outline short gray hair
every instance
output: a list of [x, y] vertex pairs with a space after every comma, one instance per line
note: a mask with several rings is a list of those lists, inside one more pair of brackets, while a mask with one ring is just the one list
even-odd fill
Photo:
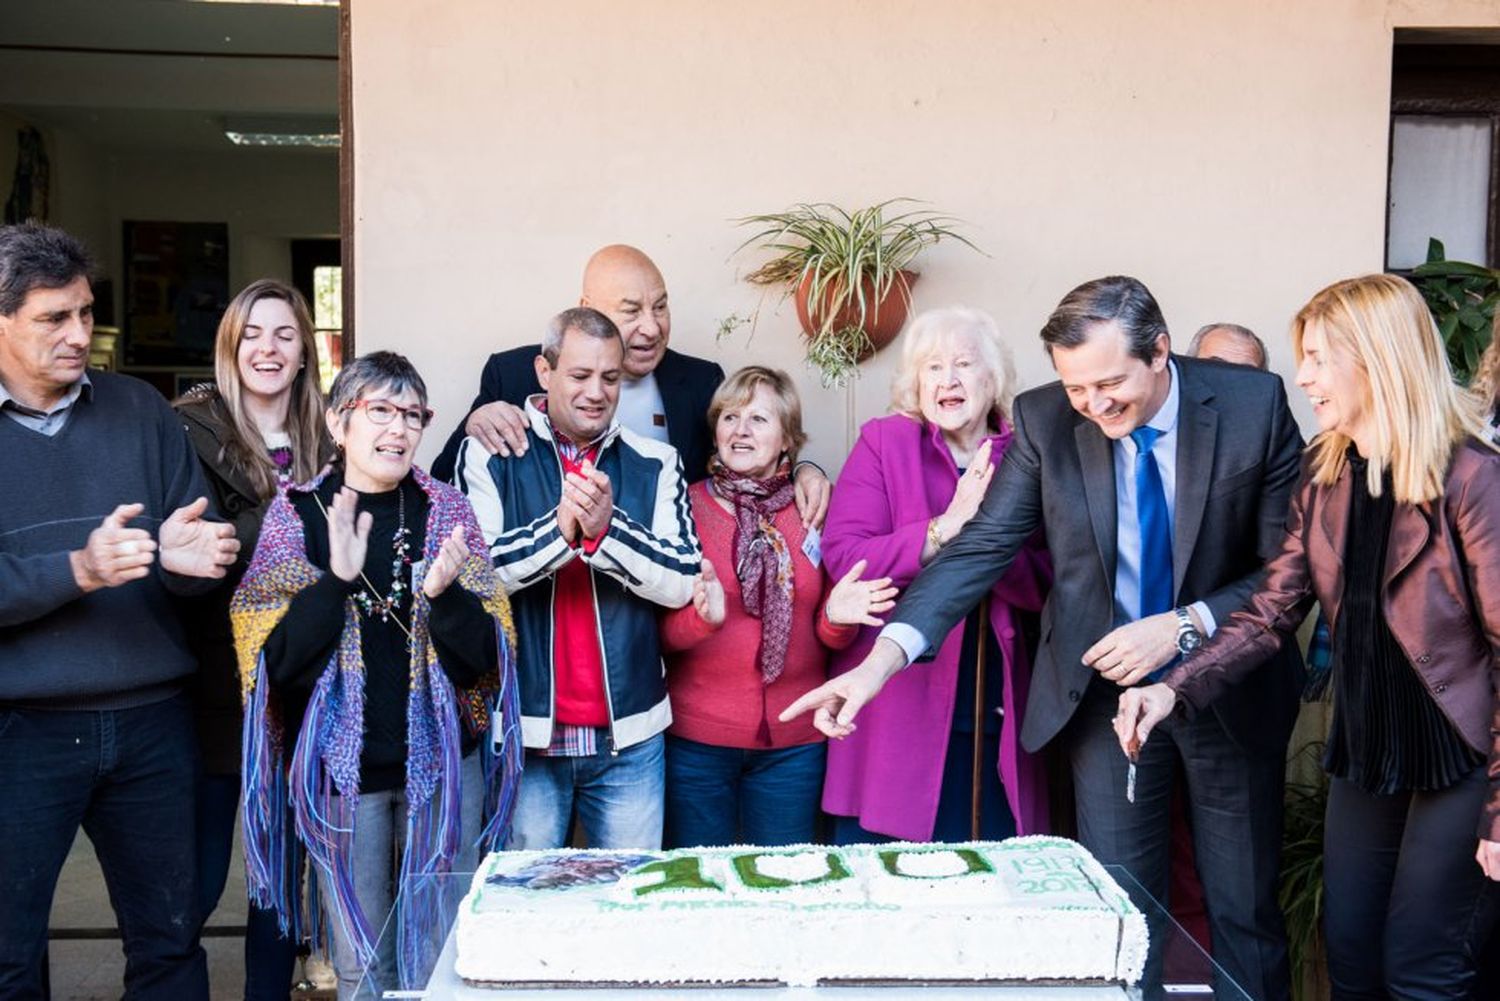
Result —
[[957, 306], [924, 311], [912, 320], [902, 335], [901, 352], [892, 382], [892, 410], [921, 420], [919, 381], [921, 363], [933, 350], [937, 342], [947, 337], [964, 336], [971, 339], [981, 360], [992, 376], [995, 386], [990, 408], [1002, 422], [1008, 423], [1017, 382], [1012, 355], [1003, 342], [996, 322], [988, 313], [970, 307]]
[[62, 230], [32, 220], [24, 223], [0, 227], [0, 315], [13, 316], [20, 309], [29, 293], [36, 289], [59, 289], [69, 285], [79, 277], [92, 278], [95, 268], [92, 257], [80, 241]]
[[1218, 322], [1204, 325], [1194, 334], [1190, 342], [1187, 353], [1191, 357], [1198, 357], [1203, 342], [1210, 333], [1222, 330], [1252, 345], [1259, 356], [1258, 367], [1262, 370], [1268, 370], [1268, 351], [1263, 341], [1251, 329], [1238, 324]]
[[566, 309], [552, 318], [542, 342], [540, 352], [549, 366], [555, 369], [565, 335], [572, 331], [600, 340], [621, 340], [620, 332], [612, 320], [601, 312], [592, 308], [579, 306]]
[[394, 397], [411, 390], [418, 398], [420, 407], [427, 410], [428, 398], [425, 383], [413, 365], [404, 355], [387, 351], [376, 351], [356, 358], [340, 371], [329, 391], [328, 408], [341, 416], [343, 421], [348, 421], [348, 411], [358, 400], [375, 391], [382, 391]]

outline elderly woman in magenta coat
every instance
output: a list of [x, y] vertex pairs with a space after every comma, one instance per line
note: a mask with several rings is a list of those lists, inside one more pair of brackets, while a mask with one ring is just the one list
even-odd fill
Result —
[[[916, 664], [895, 677], [861, 715], [857, 732], [829, 746], [823, 809], [835, 817], [834, 839], [840, 843], [888, 839], [960, 841], [970, 837], [973, 741], [982, 740], [981, 836], [991, 838], [1047, 831], [1047, 793], [1041, 760], [1026, 753], [1018, 741], [1032, 663], [1019, 613], [1039, 613], [1051, 580], [1050, 561], [1039, 538], [1030, 543], [990, 594], [980, 732], [975, 732], [976, 666], [980, 641], [978, 607], [941, 642], [933, 661]], [[867, 575], [887, 577], [903, 589], [973, 515], [1012, 436], [1007, 413], [1014, 394], [1013, 367], [993, 319], [976, 309], [952, 308], [923, 312], [906, 330], [893, 387], [892, 414], [867, 422], [842, 472], [832, 498], [822, 546], [827, 572], [836, 580], [861, 559], [868, 561]], [[860, 663], [879, 633], [867, 625], [850, 647], [834, 655], [829, 674], [836, 675]]]

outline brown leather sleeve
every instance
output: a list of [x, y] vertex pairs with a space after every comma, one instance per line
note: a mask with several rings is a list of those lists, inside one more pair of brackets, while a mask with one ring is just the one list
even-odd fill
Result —
[[1197, 653], [1179, 664], [1164, 680], [1191, 709], [1199, 712], [1279, 649], [1285, 638], [1293, 635], [1310, 608], [1313, 596], [1305, 546], [1305, 527], [1315, 488], [1305, 472], [1292, 498], [1279, 552], [1268, 562], [1264, 579], [1242, 608], [1231, 615]]
[[1475, 605], [1473, 612], [1483, 631], [1491, 653], [1489, 664], [1491, 685], [1494, 701], [1491, 726], [1492, 741], [1488, 759], [1489, 791], [1479, 824], [1478, 836], [1486, 840], [1500, 841], [1500, 455], [1487, 452], [1478, 458], [1474, 472], [1465, 478], [1454, 509], [1454, 527], [1460, 543], [1471, 596]]

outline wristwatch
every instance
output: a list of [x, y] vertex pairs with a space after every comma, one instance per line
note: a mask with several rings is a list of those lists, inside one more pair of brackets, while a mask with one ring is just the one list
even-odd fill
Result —
[[1191, 653], [1202, 645], [1204, 641], [1204, 636], [1195, 625], [1186, 607], [1180, 607], [1174, 610], [1179, 623], [1176, 635], [1176, 646], [1180, 654], [1185, 656]]

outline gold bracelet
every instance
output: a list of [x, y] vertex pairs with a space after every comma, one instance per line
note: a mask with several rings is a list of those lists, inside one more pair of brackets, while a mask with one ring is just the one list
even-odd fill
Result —
[[943, 547], [944, 543], [938, 528], [937, 523], [938, 518], [934, 517], [928, 521], [926, 535], [935, 552]]

